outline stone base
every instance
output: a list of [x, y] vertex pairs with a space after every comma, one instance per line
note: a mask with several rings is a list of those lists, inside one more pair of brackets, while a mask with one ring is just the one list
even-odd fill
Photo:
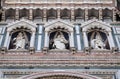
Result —
[[71, 47], [70, 49], [73, 55], [74, 54], [76, 53], [76, 48], [75, 47]]
[[46, 54], [48, 51], [48, 47], [44, 47], [43, 49], [43, 53]]
[[30, 53], [31, 54], [35, 53], [35, 48], [34, 47], [30, 47], [29, 49]]

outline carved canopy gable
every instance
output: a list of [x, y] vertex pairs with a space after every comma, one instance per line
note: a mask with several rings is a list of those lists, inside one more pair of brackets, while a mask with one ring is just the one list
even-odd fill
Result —
[[30, 21], [23, 19], [19, 20], [21, 21], [16, 21], [7, 25], [7, 31], [12, 31], [14, 29], [23, 27], [24, 28], [30, 29], [33, 33], [34, 31], [35, 33], [37, 25], [34, 23]]
[[59, 20], [56, 20], [45, 25], [45, 31], [49, 31], [55, 28], [63, 28], [69, 31], [69, 32], [73, 31], [73, 27], [74, 27], [71, 23], [63, 21], [64, 20], [57, 19]]
[[98, 19], [92, 19], [94, 20], [90, 20], [84, 23], [83, 23], [81, 27], [82, 27], [82, 31], [87, 31], [93, 28], [100, 28], [108, 32], [111, 31], [111, 26], [108, 24], [104, 22], [100, 21], [96, 20]]

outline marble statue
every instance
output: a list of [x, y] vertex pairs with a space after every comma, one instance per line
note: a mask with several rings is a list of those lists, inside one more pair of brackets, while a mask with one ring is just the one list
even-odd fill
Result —
[[53, 48], [61, 50], [67, 49], [66, 48], [65, 44], [69, 43], [68, 42], [62, 34], [58, 35], [57, 35], [56, 39], [55, 37], [53, 41], [54, 42], [53, 44]]
[[94, 39], [92, 39], [91, 43], [91, 47], [94, 49], [99, 49], [97, 50], [101, 49], [104, 49], [105, 45], [103, 41], [101, 40], [99, 36], [95, 36], [97, 37]]
[[14, 46], [15, 44], [15, 49], [25, 49], [25, 43], [26, 45], [25, 36], [24, 34], [20, 32], [21, 33], [18, 33], [17, 37], [12, 40], [15, 40]]

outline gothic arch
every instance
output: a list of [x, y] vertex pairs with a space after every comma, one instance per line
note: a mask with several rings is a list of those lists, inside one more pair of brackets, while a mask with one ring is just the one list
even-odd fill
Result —
[[88, 22], [83, 23], [81, 27], [82, 27], [82, 31], [87, 31], [92, 28], [96, 28], [94, 27], [100, 28], [108, 32], [109, 32], [113, 31], [111, 30], [111, 26], [108, 24], [104, 22], [100, 21], [99, 21], [96, 19], [91, 19], [93, 20], [89, 20]]
[[36, 26], [37, 28], [36, 24], [30, 21], [23, 19], [19, 20], [21, 21], [16, 21], [7, 25], [7, 31], [9, 31], [9, 32], [13, 30], [14, 29], [24, 27], [22, 28], [27, 28], [31, 30], [33, 32], [37, 31], [36, 30]]
[[50, 31], [51, 29], [58, 28], [58, 27], [66, 29], [71, 32], [72, 30], [73, 32], [73, 28], [74, 26], [72, 24], [59, 19], [57, 20], [56, 20], [50, 23], [46, 23], [45, 27], [45, 31]]
[[[74, 48], [74, 36], [73, 32], [74, 34], [73, 30], [74, 26], [70, 23], [68, 23], [62, 20], [58, 19], [59, 20], [56, 20], [50, 23], [46, 23], [45, 27], [44, 25], [45, 29], [45, 36], [44, 49], [46, 48], [50, 48], [51, 45], [53, 45], [54, 41], [55, 43], [54, 39], [58, 38], [62, 40], [64, 40], [64, 45], [62, 41], [62, 45], [60, 45], [64, 47], [64, 49], [67, 49]], [[52, 35], [50, 34], [53, 32], [55, 31], [57, 32]], [[51, 43], [51, 42], [52, 40], [52, 44], [49, 43]], [[59, 34], [56, 33], [60, 32], [59, 33]], [[57, 36], [56, 37], [56, 38], [53, 37]], [[66, 45], [67, 43], [67, 47]], [[53, 46], [52, 48], [54, 48]], [[67, 37], [69, 38], [66, 38]]]
[[[89, 20], [88, 22], [83, 23], [81, 27], [82, 27], [83, 35], [84, 42], [85, 46], [85, 50], [88, 51], [92, 43], [93, 46], [92, 47], [98, 50], [102, 50], [101, 49], [101, 46], [103, 48], [105, 46], [103, 41], [105, 41], [105, 39], [103, 39], [105, 35], [107, 41], [108, 39], [108, 42], [106, 42], [107, 46], [110, 50], [115, 51], [116, 50], [114, 41], [112, 35], [111, 31], [112, 33], [111, 26], [110, 25], [104, 22], [96, 20], [97, 19], [91, 19], [93, 20]], [[97, 31], [97, 33], [93, 38], [93, 43], [90, 39], [89, 41], [89, 34], [87, 34], [91, 32], [92, 31]], [[100, 31], [101, 33], [101, 35], [100, 36]], [[102, 35], [102, 38], [101, 40], [101, 36]], [[100, 49], [99, 48], [100, 46]]]
[[[25, 43], [27, 43], [25, 44], [20, 46], [23, 46], [21, 47], [25, 49], [28, 48], [26, 49], [34, 48], [34, 40], [35, 38], [36, 26], [37, 28], [36, 24], [35, 24], [30, 21], [28, 21], [24, 19], [23, 19], [19, 21], [17, 21], [15, 22], [7, 25], [7, 32], [5, 41], [4, 46], [5, 47], [8, 49], [10, 48], [11, 49], [15, 49], [17, 46], [18, 41], [17, 43], [18, 39], [16, 38], [20, 37], [19, 41], [21, 38], [22, 43], [24, 40], [24, 44]], [[27, 46], [27, 47], [26, 48], [26, 44], [28, 45]], [[15, 47], [14, 45], [15, 43]]]
[[[69, 72], [60, 72], [56, 71], [58, 72], [51, 72], [39, 73], [28, 75], [23, 77], [17, 78], [20, 79], [39, 79], [46, 78], [47, 79], [48, 76], [48, 79], [51, 79], [53, 77], [57, 77], [59, 79], [60, 76], [60, 78], [63, 77], [67, 77], [69, 79], [69, 78], [72, 79], [76, 79], [74, 78], [81, 79], [103, 79], [95, 76], [94, 76], [86, 74], [79, 73]], [[62, 78], [65, 79], [67, 78]]]

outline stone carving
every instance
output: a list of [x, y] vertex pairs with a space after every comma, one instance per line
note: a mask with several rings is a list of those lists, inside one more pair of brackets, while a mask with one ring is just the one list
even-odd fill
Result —
[[56, 36], [53, 41], [54, 43], [53, 44], [53, 48], [61, 50], [66, 49], [65, 43], [66, 45], [68, 42], [65, 38], [63, 34], [61, 33], [57, 35], [58, 36], [54, 35]]
[[21, 32], [19, 32], [17, 36], [18, 37], [16, 37], [12, 40], [15, 41], [14, 46], [15, 44], [15, 49], [25, 49], [25, 46], [27, 42], [26, 39], [26, 35], [23, 31], [23, 33]]
[[103, 49], [104, 49], [105, 45], [101, 38], [97, 35], [96, 38], [91, 40], [91, 47], [94, 49], [98, 49], [96, 50]]

